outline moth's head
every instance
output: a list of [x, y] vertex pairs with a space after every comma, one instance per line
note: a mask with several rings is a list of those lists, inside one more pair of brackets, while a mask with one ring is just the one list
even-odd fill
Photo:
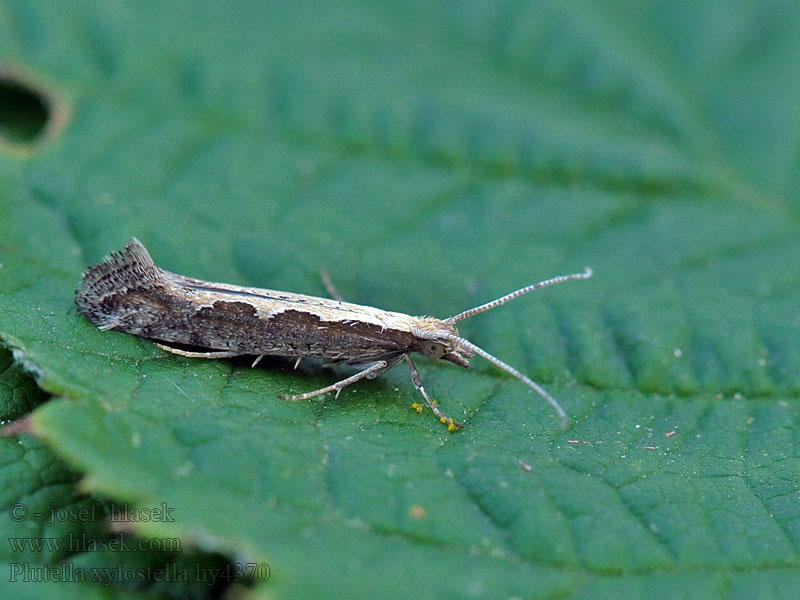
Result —
[[474, 352], [462, 346], [458, 341], [458, 330], [454, 324], [430, 317], [422, 317], [417, 320], [417, 324], [413, 332], [418, 339], [414, 349], [417, 352], [432, 360], [444, 360], [468, 369], [470, 368], [469, 358], [474, 357]]
[[494, 364], [523, 382], [548, 401], [558, 413], [562, 422], [562, 428], [566, 429], [568, 422], [566, 412], [549, 393], [528, 377], [469, 341], [459, 336], [455, 324], [457, 322], [499, 306], [517, 297], [542, 287], [570, 280], [591, 278], [593, 271], [587, 266], [584, 272], [560, 276], [521, 288], [506, 295], [443, 320], [426, 317], [417, 318], [411, 329], [416, 338], [412, 350], [421, 353], [431, 359], [448, 361], [466, 368], [470, 368], [468, 359], [477, 354]]

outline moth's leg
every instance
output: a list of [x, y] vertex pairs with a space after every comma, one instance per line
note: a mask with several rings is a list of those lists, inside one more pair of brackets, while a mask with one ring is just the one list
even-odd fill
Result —
[[308, 399], [328, 392], [336, 391], [336, 398], [342, 389], [368, 376], [372, 373], [386, 367], [386, 361], [377, 361], [366, 368], [347, 378], [328, 386], [306, 393], [295, 395], [280, 394], [278, 397], [287, 401], [295, 401]]
[[[409, 354], [405, 354], [404, 356], [408, 363], [413, 383], [416, 388], [423, 396], [427, 404], [442, 423], [446, 425], [449, 431], [463, 428], [463, 425], [446, 416], [437, 406], [435, 401], [431, 399], [425, 390], [422, 384], [421, 378], [417, 369]], [[414, 407], [418, 412], [422, 412], [422, 407], [415, 403]]]
[[332, 282], [328, 273], [324, 268], [320, 268], [320, 273], [322, 281], [329, 295], [335, 300], [342, 302], [344, 301], [343, 298], [339, 293]]
[[371, 373], [366, 377], [371, 380], [379, 377], [395, 367], [398, 363], [404, 359], [404, 355], [399, 355], [399, 356], [388, 361], [387, 365], [381, 369]]
[[259, 354], [255, 359], [251, 366], [251, 368], [253, 368], [261, 361], [264, 356], [263, 354]]
[[174, 348], [161, 343], [155, 342], [155, 345], [165, 351], [178, 355], [195, 358], [229, 358], [243, 355], [242, 352], [234, 351], [215, 351], [199, 352], [187, 351]]

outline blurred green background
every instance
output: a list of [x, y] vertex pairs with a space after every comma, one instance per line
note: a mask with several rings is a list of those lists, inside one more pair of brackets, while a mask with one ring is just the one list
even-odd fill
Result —
[[[76, 520], [51, 528], [40, 518], [12, 519], [11, 507], [133, 506], [174, 508], [175, 522], [132, 521], [124, 532], [134, 540], [178, 538], [182, 553], [25, 550], [0, 542], [1, 588], [7, 597], [156, 598], [212, 597], [793, 598], [800, 587], [800, 453], [797, 430], [800, 387], [800, 144], [800, 4], [786, 1], [616, 2], [71, 2], [4, 0], [0, 5], [0, 341], [0, 418], [9, 422], [37, 406], [23, 436], [0, 439], [0, 540], [112, 536], [104, 523]], [[593, 266], [595, 278], [540, 291], [460, 325], [461, 334], [539, 381], [564, 405], [574, 426], [564, 433], [549, 406], [512, 378], [476, 358], [472, 371], [418, 361], [427, 390], [468, 429], [452, 436], [427, 412], [420, 416], [410, 407], [418, 398], [404, 367], [331, 397], [287, 405], [275, 396], [330, 384], [336, 375], [171, 356], [130, 335], [99, 331], [77, 314], [71, 298], [85, 268], [133, 237], [141, 238], [162, 268], [205, 279], [324, 295], [318, 268], [325, 267], [346, 299], [391, 310], [445, 317], [540, 279]], [[20, 564], [29, 569], [85, 569], [84, 583], [12, 579]], [[268, 581], [243, 582], [235, 569], [250, 563], [270, 565]], [[143, 580], [93, 580], [91, 569], [102, 567]], [[211, 584], [197, 573], [226, 568], [234, 581]]]

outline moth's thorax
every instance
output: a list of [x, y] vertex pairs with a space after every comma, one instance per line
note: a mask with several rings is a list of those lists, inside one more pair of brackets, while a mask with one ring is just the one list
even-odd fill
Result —
[[411, 328], [411, 332], [417, 337], [421, 339], [442, 339], [442, 333], [444, 333], [458, 336], [458, 331], [454, 324], [432, 317], [413, 317]]

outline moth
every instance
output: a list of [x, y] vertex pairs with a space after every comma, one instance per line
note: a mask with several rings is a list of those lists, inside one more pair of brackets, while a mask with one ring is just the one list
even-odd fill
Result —
[[[340, 390], [362, 379], [374, 379], [404, 361], [408, 364], [413, 384], [432, 411], [450, 431], [464, 426], [443, 413], [426, 391], [411, 355], [416, 352], [434, 361], [445, 361], [470, 369], [470, 358], [479, 355], [529, 386], [553, 407], [566, 428], [567, 415], [558, 402], [536, 382], [459, 335], [456, 323], [496, 307], [539, 288], [570, 280], [591, 278], [592, 270], [586, 266], [585, 272], [559, 276], [530, 285], [445, 319], [399, 313], [343, 301], [325, 273], [322, 278], [332, 298], [209, 282], [176, 274], [157, 267], [144, 245], [133, 237], [121, 252], [113, 253], [85, 272], [75, 298], [79, 311], [103, 331], [113, 329], [156, 340], [163, 350], [183, 356], [214, 359], [248, 355], [255, 355], [254, 367], [264, 355], [295, 358], [295, 369], [302, 359], [313, 358], [328, 366], [343, 364], [357, 369], [356, 373], [331, 385], [301, 394], [280, 396], [283, 400], [297, 401]], [[198, 351], [183, 350], [169, 344], [196, 347]], [[414, 402], [413, 408], [422, 413], [423, 405]]]

